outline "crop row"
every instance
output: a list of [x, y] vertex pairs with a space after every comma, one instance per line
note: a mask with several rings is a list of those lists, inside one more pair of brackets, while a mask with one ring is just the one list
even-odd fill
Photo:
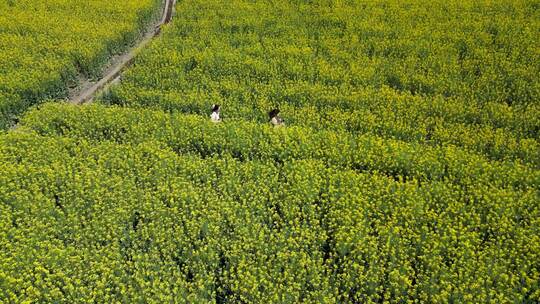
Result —
[[540, 181], [540, 170], [516, 162], [504, 161], [491, 161], [480, 155], [454, 147], [434, 147], [395, 140], [384, 139], [369, 135], [353, 135], [343, 132], [319, 131], [298, 127], [291, 127], [275, 129], [265, 125], [240, 121], [225, 122], [217, 125], [200, 116], [172, 115], [159, 111], [116, 108], [109, 108], [97, 105], [77, 107], [52, 103], [30, 112], [23, 120], [22, 125], [43, 135], [56, 135], [100, 141], [109, 140], [124, 143], [140, 143], [150, 141], [156, 141], [168, 146], [179, 154], [194, 153], [204, 157], [215, 155], [230, 155], [238, 159], [254, 159], [282, 163], [297, 159], [319, 159], [330, 165], [354, 169], [360, 171], [380, 171], [397, 178], [413, 178], [419, 180], [446, 180], [463, 185], [488, 184], [504, 187], [516, 187], [520, 188], [537, 187]]
[[[431, 145], [457, 145], [484, 154], [493, 160], [518, 159], [532, 163], [539, 163], [538, 154], [540, 143], [536, 137], [529, 137], [520, 132], [494, 127], [489, 124], [481, 124], [450, 122], [437, 115], [429, 116], [420, 114], [415, 110], [418, 105], [392, 92], [386, 92], [385, 97], [374, 91], [368, 91], [373, 94], [372, 98], [379, 98], [379, 104], [372, 104], [357, 99], [358, 108], [319, 108], [314, 101], [311, 105], [307, 100], [314, 100], [325, 96], [312, 93], [313, 99], [306, 98], [306, 105], [297, 106], [293, 103], [287, 103], [280, 106], [284, 118], [289, 125], [307, 127], [318, 130], [324, 129], [361, 134], [369, 134], [411, 142], [425, 143]], [[265, 100], [251, 100], [245, 95], [235, 95], [231, 99], [221, 100], [197, 94], [188, 96], [171, 91], [151, 90], [124, 85], [117, 88], [123, 92], [115, 96], [114, 101], [109, 99], [108, 103], [137, 108], [156, 108], [171, 112], [178, 112], [203, 115], [207, 116], [212, 103], [222, 104], [223, 116], [229, 119], [240, 119], [263, 123], [268, 120], [267, 111], [275, 106], [275, 103]], [[229, 88], [239, 89], [233, 85], [221, 82], [222, 90]], [[512, 118], [516, 124], [523, 120]]]
[[399, 182], [378, 174], [361, 174], [348, 170], [335, 170], [318, 161], [291, 161], [280, 166], [256, 161], [240, 162], [229, 157], [203, 159], [192, 156], [179, 156], [150, 142], [134, 146], [105, 142], [97, 144], [80, 139], [48, 138], [17, 131], [0, 137], [0, 213], [0, 243], [3, 249], [0, 253], [1, 297], [9, 301], [75, 302], [138, 302], [315, 302], [319, 303], [405, 301], [414, 299], [423, 301], [524, 302], [538, 297], [538, 256], [540, 240], [535, 229], [539, 225], [538, 193], [534, 189], [517, 192], [480, 185], [466, 192], [442, 181], [420, 185], [413, 182]]

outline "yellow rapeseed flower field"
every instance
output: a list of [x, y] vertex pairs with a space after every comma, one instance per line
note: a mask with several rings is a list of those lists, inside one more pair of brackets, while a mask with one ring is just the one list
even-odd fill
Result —
[[[528, 0], [474, 1], [381, 0], [375, 1], [320, 0], [306, 1], [187, 0], [178, 2], [174, 19], [122, 75], [121, 82], [100, 96], [95, 104], [78, 106], [47, 99], [59, 95], [44, 93], [25, 100], [24, 87], [50, 92], [45, 82], [0, 77], [0, 93], [15, 104], [40, 103], [22, 115], [17, 128], [0, 136], [0, 303], [453, 303], [538, 303], [540, 298], [540, 44], [540, 3]], [[50, 60], [48, 76], [95, 72], [111, 53], [105, 49], [122, 46], [113, 41], [107, 19], [131, 34], [150, 13], [155, 1], [102, 2], [44, 1], [57, 6], [31, 2], [0, 0], [0, 6], [25, 14], [50, 14], [51, 31], [35, 37], [49, 37], [63, 47]], [[79, 42], [89, 38], [72, 25], [88, 22], [98, 29], [89, 49]], [[39, 54], [40, 45], [26, 35], [13, 44], [29, 46], [15, 52]], [[286, 126], [277, 128], [270, 124], [268, 112], [277, 107]], [[2, 63], [24, 73], [45, 73], [18, 62]], [[219, 104], [221, 122], [215, 123], [209, 117], [214, 104]], [[126, 10], [130, 20], [108, 18]], [[71, 19], [61, 17], [68, 10], [76, 11]], [[4, 16], [0, 23], [18, 28]], [[62, 36], [78, 43], [64, 45]], [[38, 10], [20, 10], [23, 3]]]

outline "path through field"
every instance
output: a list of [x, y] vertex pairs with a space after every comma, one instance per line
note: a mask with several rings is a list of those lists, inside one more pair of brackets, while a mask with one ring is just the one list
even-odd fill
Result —
[[104, 70], [103, 75], [100, 79], [94, 80], [86, 78], [81, 80], [79, 85], [70, 92], [69, 97], [70, 103], [79, 104], [91, 102], [98, 92], [100, 92], [112, 84], [118, 82], [122, 71], [131, 64], [136, 55], [155, 37], [159, 35], [161, 31], [161, 26], [167, 24], [171, 21], [174, 7], [176, 0], [163, 0], [163, 9], [162, 16], [157, 23], [149, 25], [145, 34], [134, 46], [123, 53], [113, 57], [110, 61], [108, 67]]

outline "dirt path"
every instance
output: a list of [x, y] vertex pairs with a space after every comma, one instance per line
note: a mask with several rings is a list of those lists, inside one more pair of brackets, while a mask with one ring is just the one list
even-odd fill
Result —
[[79, 104], [91, 102], [96, 95], [103, 90], [107, 89], [111, 85], [118, 82], [122, 71], [131, 64], [136, 56], [152, 39], [160, 34], [161, 26], [167, 24], [171, 21], [174, 7], [176, 0], [164, 0], [162, 18], [155, 24], [150, 24], [144, 36], [131, 48], [122, 54], [114, 56], [109, 62], [109, 64], [103, 72], [103, 76], [98, 80], [91, 80], [82, 78], [79, 85], [69, 93], [69, 102], [75, 104]]

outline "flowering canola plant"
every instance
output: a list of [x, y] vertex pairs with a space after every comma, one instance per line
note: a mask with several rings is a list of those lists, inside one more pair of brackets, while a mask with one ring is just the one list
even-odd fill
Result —
[[[122, 76], [122, 82], [93, 105], [75, 106], [57, 102], [43, 103], [26, 112], [17, 128], [0, 137], [0, 301], [63, 303], [93, 302], [150, 303], [536, 303], [540, 298], [540, 228], [539, 52], [540, 7], [533, 1], [337, 1], [295, 1], [179, 0], [174, 20]], [[278, 107], [287, 125], [277, 129], [269, 125], [267, 111]], [[213, 123], [210, 119], [211, 104], [221, 104], [222, 123]]]

